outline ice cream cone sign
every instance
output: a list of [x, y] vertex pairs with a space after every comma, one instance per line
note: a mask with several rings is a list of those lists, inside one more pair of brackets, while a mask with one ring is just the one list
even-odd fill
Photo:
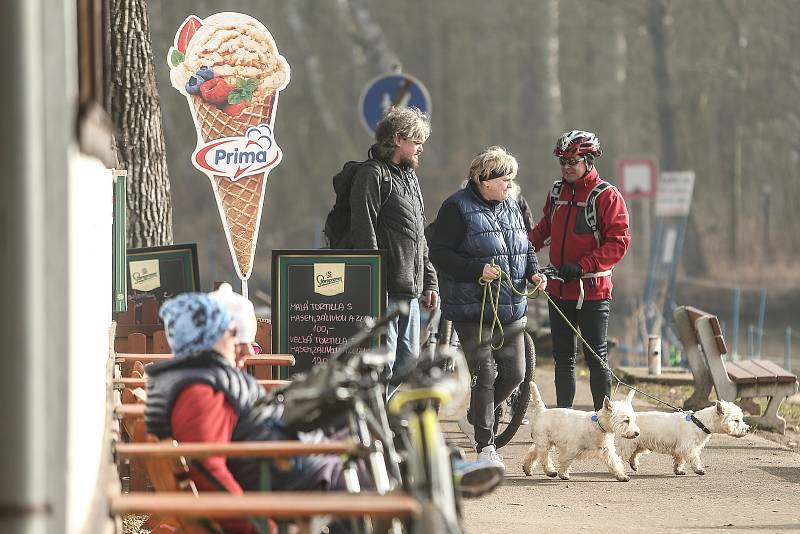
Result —
[[193, 15], [186, 18], [177, 33], [167, 56], [172, 86], [185, 96], [197, 131], [197, 144], [192, 156], [192, 164], [210, 179], [237, 274], [243, 282], [249, 278], [252, 271], [268, 173], [281, 161], [281, 151], [275, 140], [274, 123], [279, 91], [286, 87], [290, 78], [290, 66], [278, 52], [273, 38], [266, 27], [252, 17], [240, 13], [224, 12], [201, 19]]

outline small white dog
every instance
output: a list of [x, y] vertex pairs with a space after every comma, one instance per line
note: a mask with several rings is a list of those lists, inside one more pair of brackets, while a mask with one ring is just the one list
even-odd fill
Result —
[[687, 461], [694, 472], [700, 475], [706, 474], [700, 458], [700, 453], [710, 438], [712, 432], [741, 438], [747, 434], [749, 427], [743, 420], [743, 411], [733, 403], [725, 401], [716, 401], [714, 405], [703, 409], [693, 414], [697, 422], [693, 421], [691, 412], [638, 412], [637, 421], [640, 428], [640, 434], [636, 439], [619, 443], [623, 458], [627, 458], [630, 466], [634, 471], [638, 470], [640, 456], [652, 451], [673, 456], [673, 472], [678, 475], [686, 475], [685, 466]]
[[[536, 465], [541, 462], [544, 473], [551, 478], [557, 475], [562, 479], [569, 480], [569, 470], [572, 464], [577, 458], [589, 456], [599, 456], [618, 481], [629, 481], [629, 477], [624, 470], [624, 464], [616, 452], [614, 442], [614, 434], [631, 439], [639, 435], [635, 413], [632, 406], [633, 390], [621, 401], [610, 401], [606, 396], [602, 409], [595, 413], [563, 408], [547, 409], [542, 400], [536, 384], [531, 381], [531, 400], [532, 406], [531, 435], [534, 443], [529, 450], [524, 461], [523, 470], [529, 477]], [[550, 454], [553, 447], [557, 448], [559, 453], [559, 463], [558, 472], [554, 468]]]

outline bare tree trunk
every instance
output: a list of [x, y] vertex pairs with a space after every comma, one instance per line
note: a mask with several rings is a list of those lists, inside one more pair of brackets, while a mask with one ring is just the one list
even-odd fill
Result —
[[614, 15], [614, 35], [615, 39], [614, 56], [614, 78], [616, 98], [616, 114], [615, 127], [617, 135], [617, 147], [618, 153], [626, 153], [628, 149], [628, 129], [626, 121], [628, 99], [626, 93], [626, 89], [628, 81], [628, 45], [625, 30], [627, 25], [625, 15], [621, 9], [617, 9]]
[[734, 45], [735, 68], [737, 73], [736, 90], [734, 102], [735, 115], [734, 144], [734, 156], [731, 189], [731, 216], [730, 253], [732, 261], [738, 261], [740, 256], [740, 241], [741, 227], [740, 220], [742, 208], [742, 164], [744, 127], [743, 106], [747, 89], [747, 83], [746, 62], [744, 57], [747, 41], [744, 12], [744, 2], [738, 1], [736, 5], [736, 10], [732, 17], [735, 29], [734, 36], [735, 40]]
[[670, 66], [671, 36], [670, 30], [672, 25], [669, 0], [652, 0], [649, 5], [648, 27], [653, 45], [654, 59], [653, 64], [655, 85], [658, 89], [656, 97], [657, 114], [660, 131], [661, 154], [662, 166], [665, 170], [678, 170], [679, 160], [677, 144], [675, 119], [676, 111], [672, 96], [672, 74]]
[[546, 69], [547, 75], [548, 121], [548, 133], [552, 139], [562, 133], [563, 123], [563, 106], [559, 70], [560, 57], [559, 6], [558, 0], [548, 0], [547, 7], [548, 22], [547, 27], [547, 54]]
[[155, 78], [153, 54], [150, 36], [146, 0], [111, 0], [110, 6], [111, 66], [110, 113], [116, 129], [116, 150], [120, 168], [128, 169], [127, 196], [127, 242], [129, 247], [158, 246], [172, 243], [172, 209], [160, 105]]
[[[653, 71], [657, 93], [656, 97], [657, 115], [660, 129], [661, 165], [662, 170], [681, 170], [685, 163], [679, 154], [676, 119], [678, 115], [677, 107], [673, 99], [673, 76], [670, 63], [672, 46], [672, 28], [673, 22], [671, 12], [672, 0], [653, 0], [649, 3], [647, 24], [653, 47], [654, 56]], [[695, 210], [691, 210], [689, 215], [685, 246], [687, 250], [683, 257], [683, 264], [692, 275], [700, 275], [708, 270], [696, 221]]]
[[339, 0], [338, 6], [349, 11], [354, 24], [347, 26], [351, 38], [360, 45], [369, 58], [377, 64], [380, 73], [390, 72], [396, 67], [401, 65], [400, 59], [388, 43], [381, 27], [373, 18], [368, 8], [358, 0]]

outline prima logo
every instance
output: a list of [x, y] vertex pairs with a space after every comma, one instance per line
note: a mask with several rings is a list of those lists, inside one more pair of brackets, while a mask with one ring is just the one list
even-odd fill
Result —
[[282, 154], [274, 140], [270, 125], [262, 124], [247, 130], [245, 136], [239, 137], [230, 137], [214, 140], [198, 147], [193, 154], [193, 163], [197, 168], [210, 177], [217, 176], [225, 176], [234, 182], [246, 176], [265, 173], [280, 162]]

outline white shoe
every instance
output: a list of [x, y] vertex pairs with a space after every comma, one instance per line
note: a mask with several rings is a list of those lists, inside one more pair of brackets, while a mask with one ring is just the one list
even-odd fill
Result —
[[471, 447], [474, 451], [476, 444], [474, 434], [475, 434], [473, 425], [469, 423], [466, 413], [458, 422], [459, 428], [469, 441]]
[[489, 445], [484, 447], [478, 455], [478, 460], [487, 460], [495, 463], [500, 465], [505, 469], [502, 456], [498, 454], [494, 445]]

